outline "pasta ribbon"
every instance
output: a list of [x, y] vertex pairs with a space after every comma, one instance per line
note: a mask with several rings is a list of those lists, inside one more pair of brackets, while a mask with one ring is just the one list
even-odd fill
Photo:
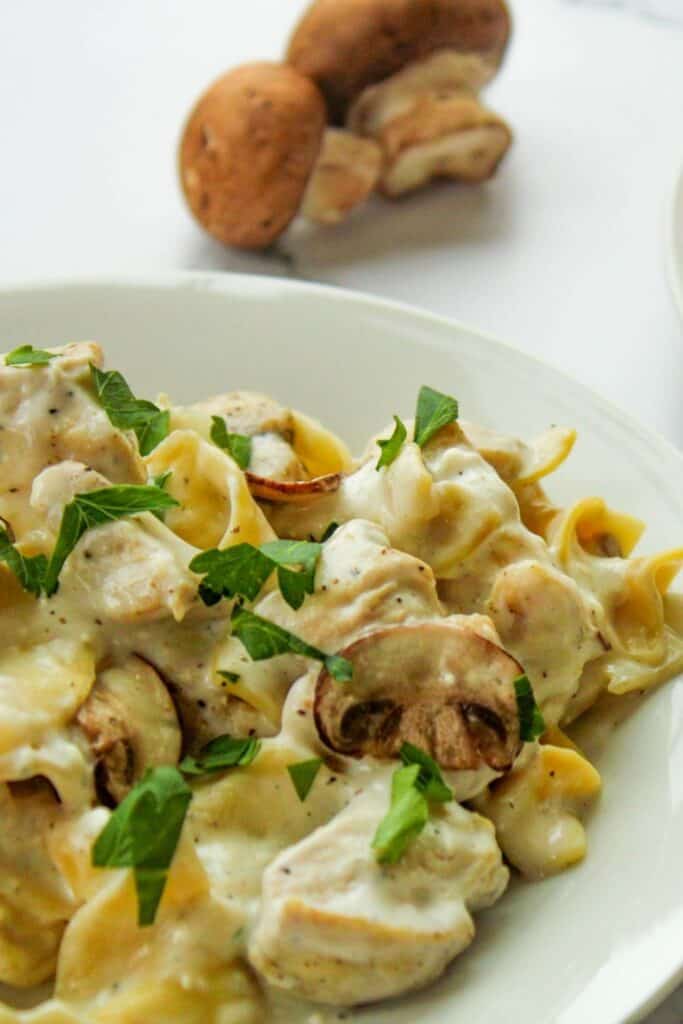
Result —
[[521, 487], [535, 483], [556, 470], [567, 459], [573, 448], [577, 435], [575, 429], [552, 427], [527, 444], [515, 438], [464, 421], [461, 425], [468, 440], [478, 452], [508, 484]]
[[566, 511], [553, 530], [551, 541], [561, 563], [566, 566], [575, 554], [576, 543], [586, 552], [593, 555], [605, 557], [629, 557], [644, 532], [645, 526], [640, 520], [629, 515], [612, 511], [600, 497], [589, 497], [579, 501]]
[[91, 647], [65, 638], [56, 638], [37, 647], [10, 647], [0, 652], [0, 755], [24, 744], [39, 744], [50, 731], [66, 724], [87, 697], [95, 678], [95, 657]]
[[561, 872], [584, 858], [587, 847], [586, 836], [581, 817], [600, 794], [601, 782], [599, 774], [586, 758], [556, 729], [551, 734], [562, 746], [545, 743], [537, 747], [531, 756], [522, 759], [509, 775], [493, 784], [487, 792], [474, 800], [474, 807], [494, 823], [499, 843], [508, 860], [528, 878], [535, 879]]
[[353, 466], [353, 459], [347, 447], [342, 440], [314, 419], [300, 412], [292, 411], [293, 438], [292, 445], [294, 451], [307, 470], [311, 477], [323, 476], [327, 474], [350, 471]]
[[170, 529], [188, 543], [199, 548], [227, 547], [244, 542], [258, 545], [274, 538], [274, 534], [263, 514], [251, 496], [244, 474], [230, 457], [191, 430], [175, 430], [147, 457], [147, 466], [153, 477], [170, 472], [165, 485], [167, 490], [182, 506], [166, 514], [165, 522]]

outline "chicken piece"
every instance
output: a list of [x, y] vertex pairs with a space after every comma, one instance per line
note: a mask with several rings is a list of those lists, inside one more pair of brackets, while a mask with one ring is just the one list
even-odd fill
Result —
[[605, 652], [606, 643], [600, 630], [601, 611], [597, 602], [588, 600], [580, 591], [573, 580], [556, 569], [533, 561], [522, 561], [504, 569], [498, 574], [486, 607], [501, 637], [502, 643], [523, 665], [547, 724], [558, 722], [568, 703], [577, 692], [581, 675], [585, 665]]
[[439, 595], [448, 611], [465, 614], [485, 611], [496, 580], [502, 570], [521, 561], [533, 560], [543, 565], [549, 561], [548, 549], [543, 540], [526, 530], [521, 523], [513, 521], [490, 533], [454, 571], [451, 577], [438, 582]]
[[316, 574], [315, 591], [296, 612], [284, 601], [279, 591], [273, 591], [261, 600], [256, 607], [258, 613], [295, 633], [310, 643], [329, 651], [336, 651], [372, 628], [420, 619], [441, 617], [443, 613], [436, 591], [434, 576], [429, 567], [415, 558], [391, 547], [385, 533], [378, 527], [366, 521], [354, 520], [339, 528], [324, 545]]
[[[197, 599], [197, 580], [187, 567], [196, 551], [177, 537], [149, 512], [133, 518], [111, 522], [87, 531], [67, 560], [60, 578], [61, 595], [71, 595], [80, 608], [88, 608], [93, 617], [123, 623], [133, 623], [171, 616], [180, 621]], [[108, 486], [109, 482], [91, 469], [73, 462], [65, 462], [43, 471], [34, 482], [30, 502], [51, 530], [56, 533], [63, 508], [75, 495]]]
[[79, 710], [76, 719], [86, 736], [97, 761], [96, 774], [100, 795], [107, 804], [117, 804], [123, 800], [134, 784], [142, 778], [148, 768], [165, 764], [176, 764], [180, 756], [182, 739], [176, 711], [168, 691], [154, 669], [140, 658], [132, 655], [120, 665], [111, 667], [100, 673], [87, 700]]
[[366, 461], [354, 472], [344, 477], [337, 491], [302, 507], [275, 506], [266, 511], [278, 535], [299, 538], [320, 535], [330, 521], [344, 522], [352, 518], [363, 518], [380, 524], [394, 546], [426, 561], [440, 578], [448, 578], [460, 572], [462, 562], [471, 555], [489, 534], [502, 525], [519, 522], [519, 510], [513, 493], [496, 472], [471, 446], [456, 423], [442, 430], [423, 450], [413, 443], [405, 444], [394, 462], [385, 471], [375, 471], [379, 450], [374, 443], [366, 454]]
[[377, 826], [387, 809], [387, 778], [357, 798], [330, 822], [279, 855], [264, 872], [260, 914], [249, 940], [249, 960], [270, 985], [309, 999], [341, 1006], [377, 1001], [417, 989], [438, 977], [449, 962], [471, 942], [475, 931], [470, 912], [493, 904], [502, 894], [509, 880], [491, 827], [482, 818], [452, 803], [437, 812], [397, 865], [379, 866], [370, 845]]
[[65, 460], [76, 460], [92, 467], [114, 483], [142, 483], [147, 475], [133, 433], [121, 431], [114, 427], [91, 392], [89, 363], [101, 367], [103, 359], [100, 347], [93, 343], [80, 343], [53, 350], [59, 354], [44, 367], [7, 367], [0, 359], [0, 466], [0, 516], [10, 522], [17, 538], [42, 525], [40, 512], [28, 504], [33, 479], [45, 468]]

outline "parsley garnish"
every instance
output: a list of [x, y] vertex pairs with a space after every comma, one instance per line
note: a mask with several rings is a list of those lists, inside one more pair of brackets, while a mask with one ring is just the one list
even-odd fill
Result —
[[416, 786], [425, 796], [429, 800], [433, 802], [450, 802], [453, 798], [453, 792], [443, 779], [439, 765], [427, 753], [410, 743], [404, 742], [400, 750], [400, 757], [405, 765], [418, 765], [420, 769], [417, 779]]
[[46, 365], [53, 359], [57, 357], [57, 353], [51, 353], [41, 349], [36, 349], [31, 345], [24, 345], [14, 349], [5, 358], [5, 366], [42, 366]]
[[215, 738], [204, 746], [197, 757], [187, 756], [182, 760], [179, 766], [180, 771], [187, 775], [199, 776], [219, 772], [231, 767], [240, 766], [247, 766], [252, 763], [259, 752], [261, 745], [259, 740], [251, 737], [243, 739], [232, 738], [226, 734]]
[[76, 495], [64, 508], [57, 541], [45, 573], [44, 590], [48, 597], [55, 593], [58, 587], [58, 578], [65, 561], [85, 532], [93, 527], [145, 512], [162, 512], [178, 506], [178, 502], [164, 491], [154, 485], [117, 485]]
[[387, 467], [391, 465], [399, 455], [401, 449], [407, 438], [407, 430], [404, 424], [398, 416], [394, 414], [394, 419], [395, 425], [394, 430], [390, 438], [385, 440], [379, 440], [377, 443], [381, 450], [381, 454], [375, 468], [378, 472], [382, 467]]
[[218, 675], [225, 680], [233, 684], [235, 684], [239, 682], [241, 678], [239, 674], [231, 671], [225, 670], [218, 670]]
[[48, 561], [45, 555], [25, 556], [21, 554], [12, 542], [9, 534], [4, 526], [0, 526], [0, 562], [4, 562], [15, 575], [25, 590], [37, 597], [41, 594], [47, 569]]
[[253, 601], [258, 595], [261, 589], [273, 570], [274, 563], [251, 544], [243, 543], [223, 550], [213, 549], [203, 552], [192, 559], [189, 566], [190, 570], [204, 576], [199, 589], [200, 596], [206, 605], [216, 604], [222, 597], [241, 596]]
[[210, 432], [211, 440], [220, 448], [228, 453], [242, 470], [246, 470], [250, 464], [252, 437], [228, 432], [226, 422], [222, 417], [212, 415], [212, 424]]
[[231, 614], [232, 632], [240, 640], [252, 659], [256, 661], [268, 659], [281, 654], [290, 653], [321, 661], [332, 676], [339, 681], [349, 681], [353, 674], [352, 664], [343, 657], [336, 655], [328, 655], [272, 622], [257, 615], [237, 605]]
[[520, 739], [524, 742], [534, 742], [545, 730], [546, 726], [541, 712], [536, 702], [531, 683], [525, 674], [515, 679], [514, 683], [519, 719]]
[[429, 818], [429, 806], [426, 798], [416, 785], [420, 774], [420, 765], [414, 764], [397, 769], [392, 778], [391, 800], [390, 809], [379, 825], [372, 842], [379, 863], [394, 864], [400, 859], [408, 846], [423, 830]]
[[123, 377], [118, 371], [100, 371], [94, 364], [90, 364], [91, 378], [99, 401], [112, 424], [119, 429], [132, 429], [137, 437], [141, 455], [147, 455], [169, 434], [170, 416], [169, 410], [161, 410], [152, 402], [136, 398]]
[[[312, 594], [314, 590], [315, 572], [321, 549], [321, 544], [304, 541], [280, 540], [266, 543], [257, 548], [247, 542], [224, 550], [214, 549], [203, 552], [192, 560], [189, 567], [192, 571], [204, 576], [199, 588], [200, 596], [206, 605], [216, 604], [223, 597], [243, 597], [251, 601], [255, 600], [266, 581], [273, 571], [277, 569], [279, 587], [286, 602], [296, 610], [301, 606], [307, 594]], [[296, 565], [302, 566], [300, 571], [290, 568]]]
[[[306, 595], [314, 593], [315, 573], [321, 550], [321, 544], [305, 541], [279, 540], [262, 544], [259, 550], [276, 565], [279, 588], [286, 602], [296, 610], [302, 605]], [[296, 565], [301, 566], [301, 571], [296, 571], [290, 567]]]
[[171, 766], [161, 766], [149, 770], [112, 814], [107, 824], [94, 843], [91, 856], [93, 867], [133, 868], [138, 902], [138, 925], [145, 926], [153, 924], [166, 883], [168, 871], [174, 856], [192, 794], [191, 790], [178, 770]]
[[410, 743], [404, 743], [399, 752], [405, 766], [396, 770], [393, 776], [390, 809], [379, 825], [372, 843], [380, 863], [394, 864], [401, 858], [408, 846], [425, 827], [429, 816], [429, 803], [445, 803], [454, 800], [452, 789], [444, 782], [439, 765], [424, 751]]
[[421, 386], [418, 397], [414, 434], [414, 442], [423, 448], [438, 431], [458, 418], [458, 404], [457, 400], [425, 386]]
[[289, 774], [300, 801], [304, 803], [311, 790], [323, 762], [321, 758], [315, 758], [286, 766]]
[[172, 475], [172, 470], [169, 469], [157, 475], [152, 478], [152, 484], [160, 489], [164, 490], [169, 479]]
[[[172, 475], [172, 471], [170, 469], [154, 476], [151, 481], [152, 485], [165, 491], [167, 482]], [[160, 522], [165, 522], [165, 511], [158, 511], [153, 513]]]

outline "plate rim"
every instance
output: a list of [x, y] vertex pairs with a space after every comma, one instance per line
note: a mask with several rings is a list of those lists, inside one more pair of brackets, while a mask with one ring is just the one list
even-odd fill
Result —
[[[253, 295], [262, 290], [275, 297], [277, 292], [292, 292], [338, 302], [395, 317], [410, 317], [420, 321], [427, 328], [431, 325], [440, 330], [454, 329], [480, 339], [488, 346], [531, 366], [537, 366], [570, 384], [589, 398], [597, 411], [675, 461], [683, 471], [683, 453], [668, 439], [570, 373], [550, 361], [526, 352], [514, 344], [459, 320], [418, 306], [347, 288], [275, 275], [236, 273], [225, 271], [175, 270], [157, 272], [93, 273], [64, 276], [59, 275], [0, 282], [0, 302], [24, 295], [103, 290], [185, 290], [227, 293], [248, 289]], [[633, 1024], [655, 1010], [683, 981], [683, 949], [678, 967], [649, 988], [625, 1015], [612, 1024]], [[669, 274], [671, 287], [680, 313], [683, 318], [683, 283], [674, 272], [673, 216], [669, 216]], [[683, 167], [677, 177], [670, 205], [672, 214], [679, 203], [683, 206]], [[683, 483], [678, 493], [683, 501]]]
[[[673, 301], [679, 315], [683, 321], [683, 156], [674, 176], [666, 209], [665, 245], [666, 249], [665, 257], [668, 282]], [[677, 232], [681, 234], [681, 242], [677, 243], [676, 238]]]
[[[493, 348], [497, 348], [514, 358], [539, 367], [570, 383], [573, 387], [589, 396], [601, 412], [629, 430], [637, 433], [642, 441], [659, 446], [683, 468], [683, 452], [665, 436], [642, 422], [634, 415], [581, 380], [574, 374], [537, 355], [526, 352], [515, 344], [453, 317], [435, 313], [426, 308], [349, 288], [275, 275], [181, 269], [170, 271], [134, 273], [98, 273], [63, 276], [59, 275], [0, 282], [0, 300], [22, 293], [107, 288], [117, 289], [174, 288], [191, 287], [192, 291], [230, 292], [231, 288], [243, 284], [254, 290], [262, 289], [266, 291], [287, 290], [304, 294], [309, 292], [317, 296], [395, 315], [412, 317], [442, 329], [455, 329], [480, 339]], [[680, 178], [681, 194], [683, 199], [683, 167]]]

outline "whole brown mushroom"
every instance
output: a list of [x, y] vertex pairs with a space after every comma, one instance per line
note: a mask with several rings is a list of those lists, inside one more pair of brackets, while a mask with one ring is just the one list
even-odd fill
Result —
[[510, 34], [510, 16], [504, 0], [314, 0], [298, 23], [289, 42], [286, 59], [294, 68], [317, 83], [326, 99], [332, 118], [343, 124], [350, 105], [366, 87], [376, 84], [412, 64], [443, 50], [480, 54], [494, 70], [501, 62]]
[[[371, 170], [358, 174], [359, 155], [357, 147], [344, 164], [350, 171], [340, 198], [337, 180], [329, 181], [329, 155], [322, 160], [323, 178], [316, 183], [316, 166], [325, 150], [326, 112], [324, 100], [315, 84], [287, 64], [260, 62], [233, 69], [213, 83], [197, 102], [184, 128], [179, 150], [179, 172], [183, 191], [193, 215], [208, 232], [225, 244], [251, 249], [266, 248], [282, 234], [303, 206], [309, 186], [316, 188], [315, 201], [307, 203], [310, 218], [332, 224], [373, 190], [379, 173], [380, 158], [377, 143], [364, 139], [357, 140], [362, 150], [360, 165], [367, 164]], [[337, 165], [344, 163], [344, 151], [335, 148]]]
[[395, 198], [441, 176], [474, 184], [490, 178], [509, 147], [513, 136], [505, 121], [480, 104], [477, 93], [494, 76], [504, 54], [510, 34], [510, 18], [504, 0], [315, 0], [296, 27], [286, 56], [292, 66], [313, 79], [322, 90], [334, 119], [346, 125], [353, 133], [379, 142], [384, 157], [380, 188], [387, 195]]

